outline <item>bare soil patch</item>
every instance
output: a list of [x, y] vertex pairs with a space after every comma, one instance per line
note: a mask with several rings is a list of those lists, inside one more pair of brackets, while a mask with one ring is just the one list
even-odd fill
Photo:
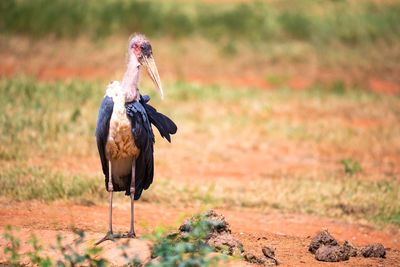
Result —
[[[351, 258], [342, 264], [349, 266], [397, 266], [400, 262], [400, 253], [399, 234], [392, 234], [357, 224], [350, 224], [339, 221], [314, 216], [302, 215], [281, 215], [256, 213], [249, 211], [239, 211], [217, 210], [224, 215], [231, 226], [233, 235], [243, 243], [245, 250], [255, 254], [260, 254], [263, 246], [272, 246], [276, 248], [275, 254], [277, 259], [282, 266], [330, 266], [331, 263], [322, 263], [315, 260], [314, 255], [308, 252], [311, 237], [324, 228], [328, 228], [331, 233], [342, 243], [345, 239], [350, 239], [358, 246], [364, 246], [371, 243], [380, 243], [391, 249], [387, 251], [386, 259], [378, 258]], [[68, 226], [73, 225], [83, 229], [89, 233], [89, 237], [99, 238], [106, 232], [107, 222], [107, 206], [86, 206], [68, 205], [60, 203], [46, 204], [36, 202], [16, 203], [9, 203], [2, 201], [0, 215], [0, 227], [10, 224], [21, 229], [17, 235], [23, 240], [29, 239], [32, 232], [36, 234], [44, 243], [51, 243], [59, 232], [71, 239], [72, 235]], [[180, 209], [163, 207], [137, 202], [135, 208], [137, 232], [139, 236], [151, 231], [160, 224], [178, 227], [177, 221], [181, 215], [196, 212], [196, 209]], [[114, 212], [114, 230], [123, 232], [129, 229], [129, 202], [118, 201], [115, 205]], [[232, 266], [246, 266], [250, 263], [234, 262]], [[4, 262], [5, 256], [1, 248], [0, 260]], [[22, 249], [28, 249], [28, 245], [23, 242]], [[4, 247], [4, 241], [0, 241], [0, 246]]]

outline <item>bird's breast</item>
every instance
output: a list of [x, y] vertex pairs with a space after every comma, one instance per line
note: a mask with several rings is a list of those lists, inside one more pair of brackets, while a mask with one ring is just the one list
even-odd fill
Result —
[[125, 158], [132, 157], [137, 158], [140, 152], [136, 146], [134, 141], [134, 137], [132, 131], [131, 123], [129, 119], [126, 114], [125, 104], [124, 101], [118, 101], [117, 98], [114, 102], [114, 106], [112, 115], [110, 120], [110, 124], [109, 133], [106, 145], [106, 155], [108, 158], [108, 160]]

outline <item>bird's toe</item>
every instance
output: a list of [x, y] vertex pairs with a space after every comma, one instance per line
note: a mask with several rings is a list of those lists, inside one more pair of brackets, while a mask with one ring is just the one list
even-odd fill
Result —
[[122, 234], [122, 238], [136, 238], [136, 236], [135, 232], [129, 232], [123, 235]]
[[107, 234], [101, 239], [95, 243], [96, 246], [104, 242], [105, 241], [109, 240], [113, 241], [114, 240], [114, 236], [112, 232], [107, 232]]

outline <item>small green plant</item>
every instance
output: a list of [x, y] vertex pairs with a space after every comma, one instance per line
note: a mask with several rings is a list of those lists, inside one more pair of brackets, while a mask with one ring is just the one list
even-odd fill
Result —
[[151, 249], [153, 260], [145, 266], [215, 266], [219, 261], [227, 259], [225, 255], [217, 256], [210, 256], [209, 254], [215, 250], [205, 242], [206, 237], [214, 231], [214, 228], [218, 222], [209, 220], [203, 215], [198, 214], [193, 216], [191, 220], [188, 221], [183, 225], [184, 229], [183, 233], [177, 232], [166, 234], [164, 229], [157, 229], [154, 234], [146, 237], [155, 244]]
[[340, 95], [342, 95], [346, 93], [346, 86], [344, 82], [340, 80], [338, 80], [334, 82], [331, 87], [331, 91], [335, 94]]
[[85, 264], [91, 267], [103, 267], [108, 265], [108, 261], [98, 256], [102, 250], [102, 248], [93, 246], [83, 249], [83, 253], [78, 250], [78, 246], [84, 242], [85, 235], [84, 231], [73, 227], [72, 230], [78, 237], [72, 246], [62, 244], [62, 235], [57, 235], [57, 246], [51, 248], [61, 253], [65, 257], [61, 260], [55, 260], [47, 256], [42, 256], [43, 248], [38, 238], [34, 235], [27, 242], [32, 246], [33, 250], [25, 253], [20, 253], [20, 240], [16, 237], [15, 237], [11, 226], [7, 224], [3, 237], [10, 242], [4, 250], [5, 254], [11, 254], [8, 260], [11, 266], [19, 266], [21, 259], [28, 257], [33, 265], [43, 267], [47, 267], [56, 265], [61, 267], [68, 266], [75, 266]]
[[32, 235], [31, 239], [28, 240], [28, 242], [33, 248], [33, 252], [27, 252], [26, 254], [30, 259], [32, 263], [41, 267], [48, 267], [52, 266], [52, 263], [50, 257], [47, 256], [43, 257], [41, 255], [42, 250], [43, 252], [43, 248], [38, 239], [35, 235]]
[[83, 254], [76, 248], [84, 242], [85, 234], [83, 230], [72, 227], [72, 231], [79, 237], [74, 241], [74, 246], [68, 245], [62, 245], [62, 239], [61, 235], [57, 235], [57, 246], [52, 248], [59, 251], [64, 255], [64, 260], [57, 260], [57, 266], [74, 266], [86, 263], [90, 266], [94, 266], [101, 267], [108, 265], [108, 261], [102, 258], [97, 257], [103, 249], [95, 246], [89, 246], [83, 250]]
[[267, 75], [265, 78], [268, 83], [275, 87], [281, 87], [284, 83], [288, 81], [289, 77], [285, 75]]
[[362, 169], [360, 165], [357, 161], [355, 161], [352, 159], [343, 159], [342, 158], [341, 163], [344, 167], [345, 168], [345, 172], [350, 175], [353, 175], [362, 171]]
[[7, 254], [5, 255], [10, 254], [9, 262], [11, 266], [17, 266], [21, 256], [19, 253], [20, 245], [20, 240], [13, 235], [13, 233], [11, 225], [7, 225], [4, 232], [3, 236], [6, 241], [7, 239], [9, 243], [4, 249], [4, 253]]

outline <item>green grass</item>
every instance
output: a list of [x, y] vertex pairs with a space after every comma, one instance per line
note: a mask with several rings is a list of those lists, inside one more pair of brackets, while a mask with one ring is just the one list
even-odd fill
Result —
[[[400, 128], [398, 124], [400, 113], [399, 99], [395, 96], [380, 96], [340, 84], [340, 90], [326, 90], [319, 85], [301, 92], [294, 92], [283, 88], [273, 91], [227, 88], [215, 86], [204, 86], [183, 82], [167, 83], [163, 84], [166, 89], [166, 101], [161, 101], [154, 90], [150, 91], [152, 98], [151, 103], [176, 121], [179, 129], [170, 146], [157, 135], [156, 146], [156, 182], [142, 195], [142, 200], [160, 205], [193, 206], [205, 206], [238, 209], [250, 207], [261, 212], [294, 212], [315, 214], [353, 219], [365, 219], [379, 225], [393, 224], [400, 227], [399, 183], [398, 176], [391, 157], [399, 150]], [[0, 125], [0, 195], [9, 201], [40, 200], [45, 202], [59, 200], [71, 201], [82, 204], [105, 203], [104, 182], [98, 162], [98, 172], [85, 171], [62, 167], [56, 163], [64, 161], [88, 164], [80, 159], [97, 157], [94, 133], [98, 109], [105, 91], [106, 82], [38, 82], [33, 79], [15, 78], [11, 79], [0, 79]], [[274, 147], [283, 143], [298, 150], [318, 153], [323, 161], [313, 169], [303, 168], [309, 175], [278, 171], [232, 177], [228, 174], [217, 174], [204, 177], [195, 168], [217, 167], [230, 162], [235, 167], [235, 156], [256, 153], [261, 157], [270, 154]], [[352, 158], [363, 167], [363, 172], [348, 177], [339, 161], [344, 158]], [[350, 123], [361, 118], [379, 122], [378, 126], [366, 127]], [[141, 87], [143, 92], [148, 92], [153, 85], [145, 81]], [[369, 153], [372, 147], [381, 154], [375, 157]], [[177, 177], [157, 172], [172, 173], [176, 168]], [[285, 160], [287, 155], [283, 151], [278, 157]], [[342, 151], [347, 151], [352, 157], [343, 157]], [[183, 166], [191, 166], [194, 171], [187, 171]], [[333, 169], [324, 167], [337, 164]], [[325, 157], [326, 151], [333, 151]]]
[[[249, 177], [251, 183], [240, 180], [231, 180], [227, 177], [206, 184], [202, 178], [189, 182], [157, 177], [155, 182], [148, 191], [143, 194], [141, 201], [172, 207], [185, 207], [189, 205], [193, 207], [200, 207], [234, 209], [251, 208], [261, 212], [291, 212], [321, 215], [331, 217], [340, 217], [350, 219], [365, 219], [378, 225], [385, 225], [390, 224], [400, 227], [400, 207], [398, 203], [400, 191], [400, 184], [398, 179], [375, 181], [366, 181], [362, 178], [349, 178], [345, 176], [324, 178], [323, 180], [309, 177], [300, 177], [286, 176], [279, 178], [261, 177]], [[105, 203], [105, 191], [103, 177], [81, 173], [69, 175], [67, 171], [62, 172], [49, 169], [30, 167], [18, 167], [2, 170], [0, 176], [1, 196], [15, 201], [36, 200], [47, 202], [59, 200], [66, 200], [78, 204], [89, 205]]]
[[[228, 136], [235, 140], [246, 136], [251, 128], [253, 138], [246, 140], [253, 145], [267, 141], [272, 142], [277, 140], [286, 141], [307, 142], [344, 148], [357, 144], [359, 150], [367, 149], [374, 143], [389, 151], [394, 151], [399, 147], [398, 138], [400, 130], [396, 123], [400, 112], [399, 99], [395, 96], [379, 96], [357, 89], [348, 88], [341, 84], [341, 91], [327, 90], [320, 85], [301, 92], [294, 92], [284, 88], [274, 91], [263, 91], [255, 89], [235, 89], [216, 86], [204, 86], [182, 82], [166, 84], [168, 101], [160, 101], [154, 90], [146, 90], [154, 86], [146, 82], [141, 86], [143, 93], [150, 92], [152, 103], [177, 121], [185, 133], [193, 132], [195, 139], [197, 133], [211, 135], [218, 142]], [[2, 94], [0, 101], [0, 121], [3, 127], [0, 128], [0, 160], [30, 159], [34, 156], [46, 157], [69, 156], [96, 156], [94, 132], [99, 106], [103, 97], [107, 83], [101, 82], [37, 82], [33, 79], [16, 78], [8, 80], [0, 78], [0, 87]], [[366, 119], [384, 123], [379, 127], [365, 128], [349, 123], [357, 119]], [[342, 120], [350, 121], [343, 124]], [[237, 136], [231, 136], [232, 131]]]
[[35, 156], [42, 154], [46, 155], [48, 151], [61, 154], [66, 157], [69, 153], [87, 155], [90, 148], [88, 144], [93, 144], [93, 139], [98, 107], [93, 98], [96, 94], [97, 101], [101, 101], [102, 93], [97, 89], [105, 84], [87, 84], [80, 82], [36, 84], [35, 79], [16, 79], [8, 80], [0, 79], [0, 86], [3, 96], [0, 101], [1, 105], [1, 121], [0, 138], [2, 146], [0, 148], [0, 159], [6, 160], [29, 157], [28, 152], [35, 152]]
[[321, 215], [331, 217], [338, 217], [350, 219], [365, 219], [380, 225], [392, 224], [400, 227], [399, 219], [400, 207], [398, 203], [400, 192], [400, 183], [398, 179], [379, 181], [366, 181], [360, 178], [353, 178], [349, 179], [345, 176], [337, 177], [328, 177], [321, 180], [309, 177], [302, 177], [284, 176], [280, 178], [262, 177], [243, 177], [244, 180], [250, 179], [250, 181], [237, 180], [233, 181], [227, 178], [221, 178], [206, 185], [203, 180], [197, 180], [177, 183], [170, 179], [164, 179], [154, 184], [149, 191], [143, 194], [143, 201], [178, 207], [184, 207], [189, 203], [196, 206], [215, 207], [230, 209], [252, 208], [262, 212], [290, 212]]
[[0, 196], [17, 201], [31, 200], [35, 199], [45, 202], [49, 202], [57, 200], [72, 200], [76, 203], [87, 205], [94, 204], [103, 198], [105, 188], [103, 178], [98, 176], [91, 176], [83, 173], [75, 174], [71, 174], [66, 171], [62, 172], [40, 167], [15, 166], [7, 169], [3, 169], [0, 175], [0, 185], [2, 189]]
[[[357, 130], [327, 124], [322, 118], [312, 122], [306, 120], [302, 123], [292, 122], [289, 114], [286, 122], [274, 119], [273, 111], [283, 105], [296, 109], [308, 102], [311, 108], [318, 110], [323, 108], [324, 103], [332, 103], [331, 107], [326, 107], [327, 112], [334, 112], [335, 108], [346, 112], [351, 110], [354, 105], [366, 106], [372, 103], [378, 103], [378, 110], [366, 110], [354, 111], [354, 115], [383, 119], [388, 111], [393, 117], [398, 109], [397, 97], [380, 97], [367, 92], [349, 90], [339, 95], [316, 87], [304, 92], [294, 93], [284, 88], [278, 91], [264, 92], [256, 89], [240, 90], [229, 89], [217, 86], [203, 86], [181, 82], [166, 84], [168, 101], [161, 102], [154, 90], [150, 91], [154, 105], [168, 111], [172, 117], [180, 123], [194, 127], [202, 133], [210, 133], [214, 127], [224, 126], [217, 135], [228, 134], [240, 126], [245, 128], [241, 130], [245, 135], [246, 127], [256, 126], [254, 134], [272, 138], [283, 137], [300, 141], [314, 140], [329, 141], [336, 145], [346, 145], [354, 138], [358, 138]], [[45, 82], [37, 83], [34, 79], [24, 78], [0, 79], [0, 86], [2, 94], [0, 101], [0, 120], [3, 126], [0, 130], [0, 159], [7, 160], [24, 159], [39, 155], [43, 157], [62, 156], [83, 156], [94, 155], [94, 131], [99, 107], [108, 83], [96, 82], [87, 83], [78, 81], [62, 82]], [[386, 135], [386, 141], [394, 140], [400, 130], [396, 127], [387, 132], [385, 128], [373, 130], [372, 135], [381, 134]], [[143, 88], [152, 88], [152, 84], [146, 83]], [[344, 138], [350, 138], [347, 142]], [[317, 126], [318, 131], [314, 131]]]
[[154, 36], [186, 37], [196, 35], [204, 36], [212, 40], [232, 39], [237, 40], [259, 41], [280, 40], [300, 40], [321, 43], [340, 42], [351, 46], [363, 43], [373, 43], [382, 41], [394, 44], [400, 40], [400, 7], [398, 3], [382, 4], [366, 1], [357, 4], [346, 1], [321, 1], [317, 2], [305, 0], [297, 1], [279, 1], [268, 3], [259, 2], [231, 4], [209, 3], [187, 3], [168, 1], [127, 1], [117, 0], [77, 1], [48, 0], [26, 1], [7, 0], [0, 3], [0, 31], [4, 33], [19, 34], [26, 34], [36, 38], [47, 35], [72, 38], [81, 35], [88, 35], [95, 39], [111, 35], [116, 33], [127, 34], [138, 31]]

